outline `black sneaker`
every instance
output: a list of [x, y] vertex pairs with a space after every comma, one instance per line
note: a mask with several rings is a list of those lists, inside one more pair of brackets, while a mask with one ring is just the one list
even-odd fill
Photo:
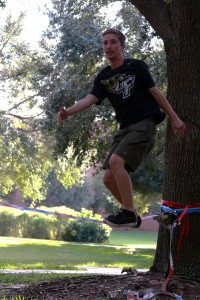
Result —
[[106, 218], [104, 218], [103, 222], [108, 225], [112, 226], [113, 227], [137, 227], [139, 225], [138, 218], [135, 214], [135, 213], [125, 210], [122, 210], [122, 211], [114, 213], [114, 214]]
[[112, 214], [107, 216], [106, 219], [113, 219], [113, 217], [115, 217], [117, 215], [122, 214], [123, 209], [121, 208], [120, 207], [120, 211], [118, 211]]
[[141, 226], [142, 222], [142, 220], [140, 216], [137, 216], [137, 222], [136, 226], [132, 226], [135, 228], [139, 228]]

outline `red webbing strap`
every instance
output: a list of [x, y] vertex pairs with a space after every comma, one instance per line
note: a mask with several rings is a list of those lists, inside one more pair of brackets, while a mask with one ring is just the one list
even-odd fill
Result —
[[187, 206], [187, 210], [189, 208], [195, 208], [200, 207], [200, 202], [194, 203], [189, 203], [187, 204], [176, 202], [171, 201], [167, 200], [161, 200], [161, 204], [165, 205], [172, 208], [186, 208]]
[[169, 282], [172, 278], [173, 276], [174, 270], [170, 265], [170, 270], [167, 278], [162, 284], [162, 291], [166, 293], [168, 290], [167, 291], [167, 286]]
[[166, 200], [162, 200], [161, 202], [162, 204], [172, 208], [176, 208], [178, 209], [183, 208], [183, 212], [178, 216], [177, 221], [179, 224], [184, 217], [184, 220], [180, 236], [178, 241], [178, 245], [177, 260], [178, 260], [180, 256], [180, 252], [182, 240], [184, 236], [184, 235], [188, 235], [189, 231], [189, 219], [187, 214], [187, 210], [190, 208], [195, 208], [200, 207], [200, 203], [185, 204], [183, 203], [174, 202]]
[[180, 253], [181, 245], [184, 235], [188, 235], [189, 231], [189, 220], [188, 215], [187, 215], [184, 214], [181, 218], [181, 214], [178, 219], [180, 223], [181, 220], [184, 216], [185, 215], [185, 217], [182, 227], [180, 236], [178, 241], [178, 245], [177, 248], [178, 246], [177, 255], [177, 261], [180, 257]]

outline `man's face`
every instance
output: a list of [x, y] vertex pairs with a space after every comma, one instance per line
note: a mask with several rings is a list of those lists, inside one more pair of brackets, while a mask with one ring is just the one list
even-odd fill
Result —
[[107, 35], [103, 36], [103, 50], [105, 55], [107, 59], [111, 60], [119, 58], [121, 58], [123, 54], [124, 46], [122, 45], [121, 44], [117, 36], [118, 35], [112, 34], [105, 34]]

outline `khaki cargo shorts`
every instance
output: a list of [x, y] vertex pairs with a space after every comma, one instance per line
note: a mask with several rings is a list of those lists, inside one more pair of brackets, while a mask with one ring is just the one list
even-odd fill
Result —
[[149, 117], [142, 120], [123, 129], [120, 129], [115, 133], [113, 143], [110, 151], [103, 165], [103, 169], [110, 169], [109, 162], [110, 157], [114, 154], [118, 155], [125, 160], [125, 167], [128, 172], [134, 172], [148, 153], [150, 152], [153, 147], [155, 142], [156, 126], [154, 121], [152, 117]]

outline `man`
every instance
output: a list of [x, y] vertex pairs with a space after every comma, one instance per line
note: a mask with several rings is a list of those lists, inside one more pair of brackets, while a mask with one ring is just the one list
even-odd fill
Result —
[[[70, 116], [83, 111], [95, 104], [98, 105], [107, 97], [116, 112], [116, 119], [119, 124], [119, 130], [115, 133], [113, 144], [109, 154], [103, 165], [105, 172], [103, 181], [105, 185], [111, 192], [121, 205], [123, 209], [104, 219], [105, 223], [111, 226], [118, 227], [126, 226], [133, 227], [139, 227], [141, 224], [141, 219], [134, 204], [132, 186], [129, 173], [134, 172], [140, 163], [153, 147], [155, 138], [156, 129], [156, 125], [163, 121], [166, 113], [171, 123], [173, 133], [184, 134], [186, 129], [185, 125], [176, 114], [167, 100], [161, 92], [156, 86], [149, 72], [146, 64], [142, 61], [134, 59], [125, 59], [123, 53], [125, 46], [125, 36], [121, 31], [111, 28], [103, 32], [103, 50], [105, 55], [109, 62], [108, 66], [101, 70], [94, 80], [94, 84], [90, 93], [84, 98], [80, 100], [75, 104], [67, 109], [62, 108], [58, 114], [58, 121], [61, 126], [64, 119]], [[165, 112], [160, 111], [160, 106]]]

